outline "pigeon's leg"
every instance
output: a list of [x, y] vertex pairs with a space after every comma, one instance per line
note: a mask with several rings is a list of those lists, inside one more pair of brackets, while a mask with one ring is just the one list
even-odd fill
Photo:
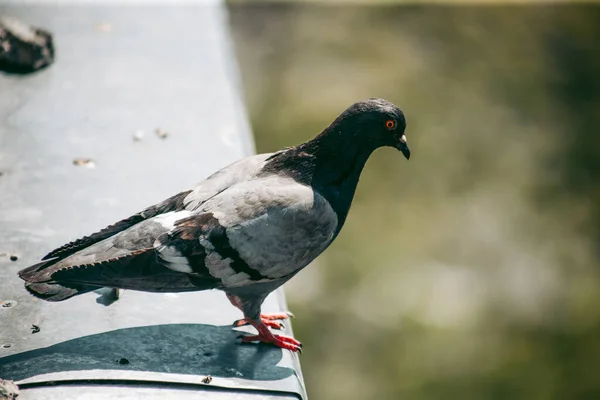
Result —
[[282, 319], [295, 318], [294, 314], [289, 311], [285, 311], [287, 312], [277, 313], [261, 313], [261, 319], [264, 320], [278, 320]]
[[[260, 316], [262, 322], [266, 325], [272, 328], [277, 329], [284, 329], [285, 325], [277, 320], [287, 319], [291, 317], [293, 318], [293, 314], [289, 312], [285, 313], [266, 313], [268, 314], [261, 313]], [[242, 319], [236, 320], [233, 324], [234, 327], [238, 327], [252, 324], [248, 318], [244, 318]]]
[[261, 320], [249, 320], [250, 324], [257, 329], [258, 335], [241, 336], [242, 343], [245, 343], [259, 341], [259, 342], [273, 344], [274, 346], [290, 350], [294, 352], [302, 352], [302, 343], [292, 337], [281, 335], [274, 335]]
[[[296, 352], [301, 351], [302, 344], [292, 337], [281, 335], [274, 335], [268, 328], [267, 323], [273, 323], [274, 321], [267, 318], [263, 319], [260, 308], [265, 296], [244, 298], [226, 293], [229, 300], [234, 306], [242, 311], [245, 318], [241, 320], [251, 325], [258, 331], [258, 335], [241, 335], [242, 343], [253, 342], [257, 341], [272, 344], [278, 347], [290, 350]], [[282, 314], [287, 317], [287, 314]], [[281, 314], [276, 316], [281, 316]]]
[[[288, 312], [286, 313], [278, 313], [260, 314], [260, 317], [263, 323], [269, 327], [276, 329], [283, 329], [286, 327], [280, 322], [276, 320], [287, 319], [294, 316], [292, 313]], [[226, 294], [228, 298], [232, 305], [239, 309], [243, 312], [241, 299], [239, 297], [228, 294]], [[248, 318], [244, 318], [234, 321], [233, 327], [238, 327], [252, 324]]]
[[100, 296], [96, 300], [97, 303], [105, 306], [109, 306], [116, 302], [120, 297], [120, 288], [113, 288], [107, 287], [105, 288], [99, 288], [102, 292]]

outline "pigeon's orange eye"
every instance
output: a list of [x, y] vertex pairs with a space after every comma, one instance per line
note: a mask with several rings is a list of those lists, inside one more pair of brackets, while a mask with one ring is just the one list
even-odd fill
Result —
[[391, 129], [395, 128], [396, 124], [394, 120], [387, 120], [385, 124], [385, 125], [387, 129]]

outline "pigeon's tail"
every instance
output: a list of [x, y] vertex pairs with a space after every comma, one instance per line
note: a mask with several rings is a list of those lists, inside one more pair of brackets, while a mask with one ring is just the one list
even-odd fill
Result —
[[34, 296], [41, 299], [52, 302], [57, 302], [69, 299], [69, 298], [95, 290], [100, 288], [98, 286], [80, 285], [75, 285], [67, 284], [70, 286], [64, 286], [64, 284], [53, 282], [33, 283], [27, 282], [24, 287]]
[[25, 287], [30, 293], [36, 297], [47, 301], [54, 302], [62, 301], [68, 299], [77, 295], [86, 293], [97, 289], [100, 287], [80, 284], [62, 283], [51, 281], [40, 281], [42, 276], [47, 268], [55, 264], [58, 259], [44, 261], [19, 271], [20, 278], [26, 281]]
[[18, 272], [19, 277], [24, 280], [28, 282], [38, 282], [38, 279], [36, 279], [40, 272], [54, 264], [59, 260], [57, 259], [53, 259], [51, 260], [43, 261], [22, 270]]

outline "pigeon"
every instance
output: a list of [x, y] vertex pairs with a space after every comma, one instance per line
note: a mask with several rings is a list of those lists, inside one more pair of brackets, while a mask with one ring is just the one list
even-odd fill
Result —
[[243, 318], [235, 322], [233, 326], [252, 325], [258, 334], [241, 336], [241, 342], [262, 342], [296, 352], [301, 350], [302, 344], [293, 337], [274, 334], [269, 328], [282, 327], [275, 321], [287, 318], [288, 314], [261, 314], [261, 306], [267, 295], [292, 278], [325, 250], [339, 234], [347, 217], [363, 167], [374, 150], [387, 145], [399, 149], [407, 160], [411, 157], [405, 134], [406, 120], [402, 110], [384, 99], [370, 98], [351, 105], [315, 138], [297, 146], [285, 148], [277, 152], [246, 157], [214, 173], [193, 189], [184, 191], [97, 232], [74, 241], [50, 252], [38, 263], [19, 272], [27, 290], [37, 297], [54, 303], [104, 287], [151, 292], [183, 292], [216, 289], [223, 291], [231, 303], [243, 313]]

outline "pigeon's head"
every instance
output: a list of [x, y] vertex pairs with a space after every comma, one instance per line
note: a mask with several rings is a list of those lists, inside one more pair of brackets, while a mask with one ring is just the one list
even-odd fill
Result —
[[400, 150], [408, 160], [410, 157], [410, 150], [407, 144], [405, 133], [406, 121], [404, 114], [396, 105], [383, 99], [375, 98], [360, 101], [352, 105], [341, 114], [332, 125], [332, 128], [344, 135], [352, 135], [361, 143], [376, 148], [386, 146], [390, 146]]

